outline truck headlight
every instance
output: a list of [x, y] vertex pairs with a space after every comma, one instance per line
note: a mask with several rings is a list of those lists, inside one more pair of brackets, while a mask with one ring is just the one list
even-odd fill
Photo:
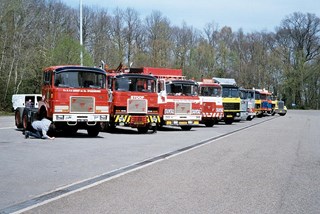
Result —
[[164, 114], [174, 114], [174, 109], [165, 109], [164, 112]]
[[201, 114], [201, 113], [200, 109], [192, 109], [191, 112], [192, 114], [197, 115]]

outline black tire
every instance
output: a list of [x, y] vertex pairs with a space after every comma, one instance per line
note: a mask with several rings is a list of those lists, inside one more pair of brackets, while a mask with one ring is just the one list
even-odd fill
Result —
[[23, 128], [23, 124], [20, 111], [19, 110], [18, 108], [15, 112], [15, 124], [17, 128]]
[[253, 116], [248, 116], [246, 120], [249, 121], [251, 121], [253, 118]]
[[28, 110], [26, 109], [24, 109], [22, 116], [22, 125], [24, 130], [31, 130], [31, 123], [30, 119], [28, 115]]
[[138, 131], [138, 133], [142, 134], [146, 134], [148, 132], [149, 128], [148, 126], [144, 127], [137, 127]]
[[213, 119], [212, 121], [208, 121], [204, 122], [205, 126], [208, 127], [213, 127], [215, 123], [215, 122]]
[[87, 130], [89, 136], [92, 137], [97, 137], [99, 133], [101, 128], [100, 129], [100, 124], [96, 124], [98, 125], [88, 127]]
[[224, 122], [225, 120], [225, 124], [230, 125], [232, 124], [234, 120], [232, 119], [225, 119]]
[[285, 113], [279, 113], [280, 116], [285, 116], [287, 114]]
[[189, 131], [193, 128], [190, 126], [181, 126], [181, 129], [184, 131]]

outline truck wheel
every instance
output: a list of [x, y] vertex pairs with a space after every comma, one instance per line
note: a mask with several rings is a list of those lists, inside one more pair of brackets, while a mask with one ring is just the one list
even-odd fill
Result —
[[28, 114], [28, 110], [26, 109], [24, 109], [22, 116], [22, 125], [24, 130], [30, 130], [31, 128], [31, 122], [29, 120]]
[[233, 119], [225, 119], [225, 124], [231, 125], [233, 123]]
[[148, 132], [149, 128], [148, 126], [144, 127], [137, 127], [138, 131], [138, 133], [142, 134], [146, 134]]
[[181, 129], [184, 131], [190, 131], [192, 127], [190, 126], [181, 126]]
[[206, 127], [213, 127], [215, 122], [216, 121], [207, 121], [204, 123]]
[[280, 116], [285, 116], [287, 114], [285, 113], [279, 113]]
[[245, 119], [248, 121], [251, 121], [253, 118], [253, 116], [249, 116]]
[[15, 124], [17, 128], [23, 128], [22, 118], [21, 117], [21, 113], [19, 109], [18, 108], [15, 112]]
[[100, 124], [97, 125], [88, 127], [87, 130], [88, 134], [90, 137], [94, 137], [98, 136], [98, 135], [100, 131]]

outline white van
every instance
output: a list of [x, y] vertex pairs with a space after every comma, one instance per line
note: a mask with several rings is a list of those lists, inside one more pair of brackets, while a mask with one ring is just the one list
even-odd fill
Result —
[[15, 113], [15, 123], [18, 129], [23, 127], [23, 120], [24, 114], [26, 114], [25, 108], [28, 108], [37, 109], [39, 104], [37, 103], [42, 100], [42, 95], [40, 94], [16, 94], [12, 95], [12, 109]]
[[38, 108], [38, 102], [41, 101], [42, 97], [42, 95], [40, 94], [15, 94], [13, 95], [12, 96], [12, 103], [13, 111], [14, 111], [19, 107], [27, 107]]

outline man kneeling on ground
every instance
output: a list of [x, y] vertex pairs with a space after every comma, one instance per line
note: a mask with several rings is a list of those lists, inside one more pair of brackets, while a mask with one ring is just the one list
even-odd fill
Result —
[[32, 126], [30, 131], [25, 131], [25, 138], [29, 138], [31, 137], [45, 139], [50, 139], [52, 140], [56, 138], [48, 136], [48, 132], [49, 130], [53, 131], [54, 127], [53, 122], [49, 120], [46, 118], [41, 119], [43, 120], [37, 121], [39, 120], [32, 122], [31, 126]]

